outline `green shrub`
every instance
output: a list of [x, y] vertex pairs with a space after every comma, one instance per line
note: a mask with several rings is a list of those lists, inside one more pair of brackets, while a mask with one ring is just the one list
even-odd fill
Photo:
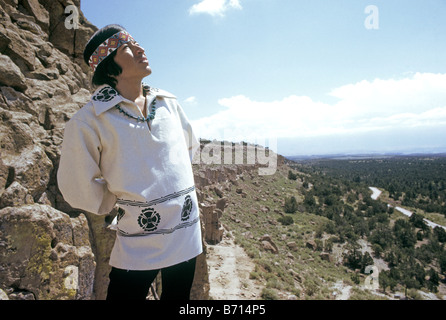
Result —
[[265, 288], [262, 290], [261, 297], [265, 300], [278, 300], [278, 297], [274, 289]]
[[297, 201], [295, 197], [293, 196], [289, 198], [284, 199], [286, 200], [285, 201], [284, 209], [286, 213], [295, 213], [297, 210]]
[[292, 180], [296, 180], [297, 178], [297, 174], [293, 173], [290, 169], [288, 172], [288, 179]]
[[287, 216], [280, 217], [278, 220], [278, 222], [282, 223], [282, 225], [290, 225], [294, 224], [294, 221], [292, 217], [287, 215]]

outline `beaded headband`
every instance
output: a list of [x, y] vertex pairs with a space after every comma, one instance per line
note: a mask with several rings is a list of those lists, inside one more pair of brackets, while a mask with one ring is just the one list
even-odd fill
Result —
[[112, 53], [122, 45], [131, 41], [134, 41], [133, 37], [129, 33], [125, 31], [121, 31], [116, 33], [103, 42], [98, 48], [94, 51], [89, 60], [89, 64], [91, 68], [95, 71], [97, 67], [108, 55]]

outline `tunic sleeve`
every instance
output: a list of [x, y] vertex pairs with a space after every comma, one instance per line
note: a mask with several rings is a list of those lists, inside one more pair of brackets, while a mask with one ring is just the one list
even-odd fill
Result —
[[192, 127], [187, 117], [182, 108], [179, 104], [177, 104], [177, 108], [179, 117], [182, 125], [184, 135], [186, 142], [187, 147], [188, 145], [189, 153], [191, 161], [193, 160], [194, 156], [200, 145], [198, 140], [195, 135]]
[[116, 202], [116, 196], [109, 191], [107, 187], [107, 183], [102, 178], [100, 167], [100, 155], [101, 147], [100, 140], [94, 130], [85, 123], [76, 119], [72, 119], [67, 123], [64, 134], [64, 140], [62, 144], [60, 163], [57, 176], [59, 188], [65, 200], [74, 208], [76, 208], [97, 214], [108, 214], [113, 208]]

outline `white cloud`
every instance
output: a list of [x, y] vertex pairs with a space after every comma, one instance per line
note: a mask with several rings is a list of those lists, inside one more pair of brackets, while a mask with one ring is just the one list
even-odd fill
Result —
[[195, 96], [192, 96], [184, 100], [184, 103], [190, 105], [195, 105], [197, 104], [197, 100]]
[[189, 10], [189, 14], [198, 14], [202, 13], [209, 14], [212, 16], [224, 16], [225, 12], [229, 9], [243, 9], [239, 1], [240, 0], [203, 0], [198, 3], [192, 6]]
[[365, 80], [355, 84], [349, 84], [333, 90], [330, 94], [339, 99], [338, 107], [350, 112], [361, 115], [367, 114], [386, 115], [404, 112], [418, 112], [428, 110], [436, 107], [439, 102], [444, 102], [446, 98], [446, 75], [442, 74], [422, 73], [417, 73], [409, 77], [398, 79], [387, 79], [389, 80], [376, 79], [371, 82]]
[[446, 128], [446, 74], [417, 73], [401, 79], [377, 79], [371, 82], [365, 81], [347, 85], [334, 89], [330, 94], [339, 99], [336, 103], [329, 104], [318, 102], [306, 96], [290, 96], [280, 100], [267, 102], [255, 101], [243, 95], [222, 99], [217, 102], [226, 109], [211, 116], [192, 121], [200, 137], [237, 141], [250, 141], [255, 142], [261, 139], [292, 137], [306, 138], [339, 135], [352, 135], [402, 129], [407, 130], [414, 128]]

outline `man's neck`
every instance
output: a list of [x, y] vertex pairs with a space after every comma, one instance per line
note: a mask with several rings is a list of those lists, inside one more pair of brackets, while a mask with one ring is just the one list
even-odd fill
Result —
[[143, 96], [142, 84], [142, 80], [134, 80], [132, 81], [118, 81], [116, 88], [120, 95], [125, 98], [131, 101], [136, 102], [139, 98]]
[[145, 98], [143, 93], [142, 84], [142, 78], [141, 80], [131, 81], [118, 81], [116, 88], [120, 95], [125, 98], [135, 103], [145, 118], [147, 115], [147, 110], [145, 102]]

